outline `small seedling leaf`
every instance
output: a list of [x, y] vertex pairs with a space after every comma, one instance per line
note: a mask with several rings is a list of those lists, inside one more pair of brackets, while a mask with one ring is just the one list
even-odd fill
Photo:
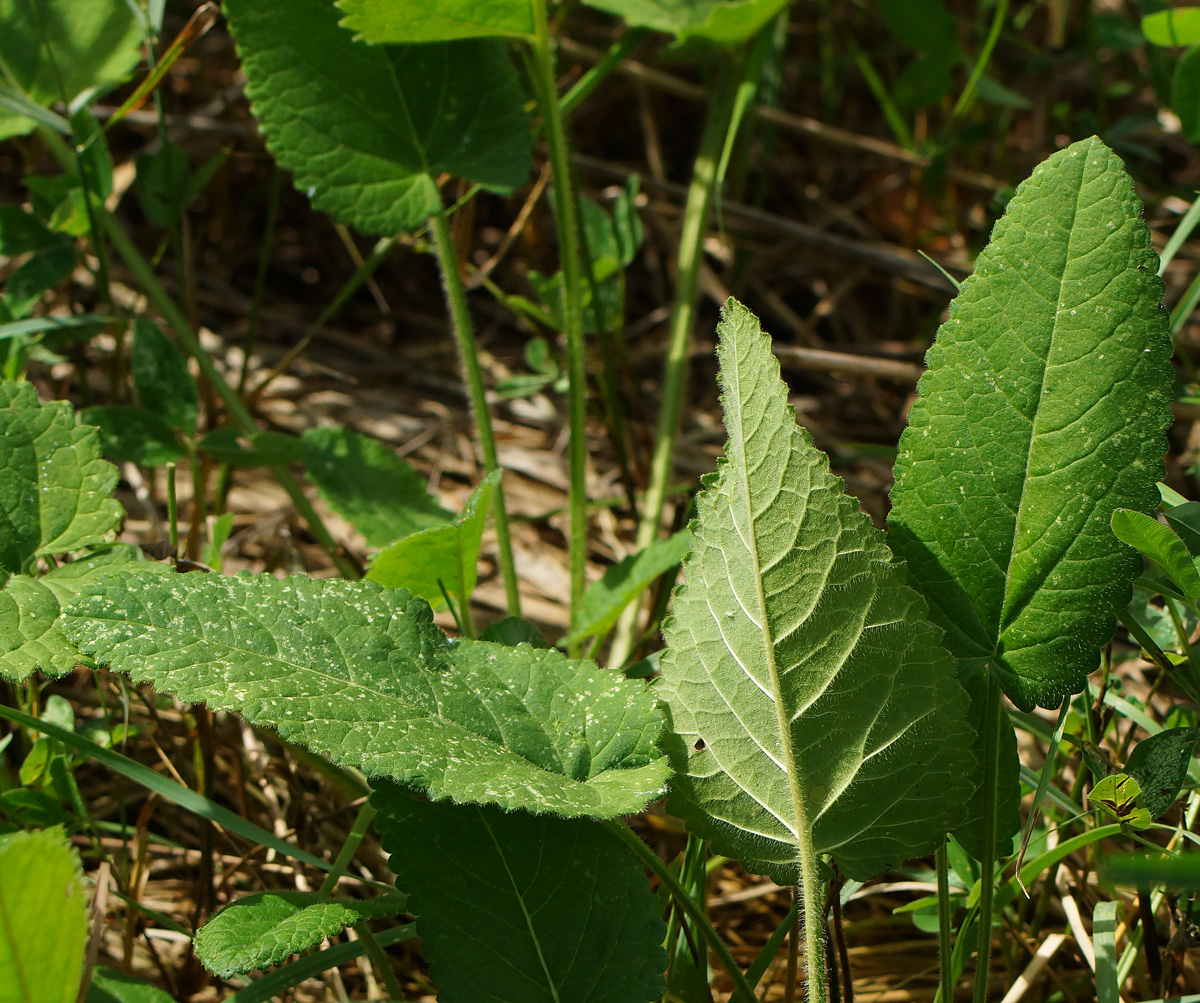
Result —
[[1112, 512], [1111, 523], [1114, 534], [1124, 543], [1134, 548], [1166, 572], [1175, 584], [1191, 601], [1200, 598], [1200, 575], [1184, 543], [1174, 531], [1154, 518], [1141, 512], [1118, 508]]
[[1195, 726], [1169, 729], [1150, 736], [1138, 743], [1128, 758], [1124, 772], [1139, 784], [1141, 791], [1141, 802], [1154, 820], [1160, 817], [1177, 799], [1183, 786], [1200, 731]]
[[493, 806], [419, 802], [393, 784], [377, 784], [371, 801], [381, 811], [375, 820], [399, 886], [408, 891], [425, 957], [442, 1003], [608, 1003], [615, 1000], [631, 1003], [660, 999], [667, 958], [662, 946], [665, 930], [642, 867], [597, 821], [501, 811]]
[[1141, 787], [1134, 778], [1125, 774], [1114, 774], [1098, 780], [1086, 798], [1089, 802], [1099, 807], [1120, 823], [1135, 829], [1147, 829], [1153, 820], [1150, 813], [1141, 803]]
[[661, 791], [669, 771], [656, 744], [663, 724], [653, 696], [642, 682], [624, 680], [585, 661], [569, 661], [560, 652], [463, 640], [451, 643], [433, 623], [429, 604], [401, 589], [387, 589], [375, 583], [263, 576], [176, 575], [147, 578], [119, 571], [86, 586], [64, 614], [65, 633], [82, 652], [187, 701], [203, 701], [216, 710], [234, 711], [344, 765], [427, 789], [430, 796], [572, 815], [608, 816], [637, 811]]
[[718, 850], [785, 884], [796, 883], [799, 851], [831, 853], [844, 873], [862, 880], [938, 844], [960, 817], [968, 791], [971, 733], [966, 718], [967, 700], [919, 595], [904, 584], [904, 572], [875, 528], [796, 420], [768, 338], [750, 312], [730, 299], [719, 327], [718, 357], [728, 439], [725, 456], [697, 499], [699, 518], [692, 528], [693, 550], [684, 563], [684, 583], [674, 594], [674, 614], [664, 627], [663, 688], [679, 738], [669, 808]]
[[397, 456], [393, 450], [377, 440], [345, 428], [320, 428], [309, 430], [303, 437], [305, 466], [309, 476], [328, 505], [355, 526], [370, 547], [380, 547], [424, 529], [445, 524], [454, 518], [452, 513], [442, 508], [429, 493], [427, 483], [410, 463]]
[[336, 898], [312, 892], [277, 891], [249, 895], [232, 903], [219, 912], [197, 932], [194, 943], [195, 954], [208, 970], [219, 977], [224, 978], [279, 964], [288, 957], [340, 933], [342, 929], [366, 919], [397, 915], [405, 908], [405, 896], [394, 892], [366, 900]]

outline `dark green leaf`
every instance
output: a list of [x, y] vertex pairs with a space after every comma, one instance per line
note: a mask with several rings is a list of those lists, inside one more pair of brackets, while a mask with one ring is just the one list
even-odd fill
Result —
[[98, 966], [93, 971], [85, 1003], [173, 1003], [172, 997], [162, 990], [138, 978], [108, 967]]
[[21, 264], [9, 275], [4, 292], [7, 304], [14, 317], [24, 316], [38, 302], [45, 291], [54, 287], [71, 275], [76, 263], [76, 252], [74, 247], [69, 244], [54, 246], [35, 254]]
[[535, 648], [550, 648], [551, 646], [536, 626], [524, 617], [514, 615], [506, 617], [489, 625], [480, 634], [480, 639], [512, 647], [525, 642]]
[[1171, 889], [1190, 890], [1200, 890], [1200, 853], [1192, 851], [1176, 856], [1163, 857], [1127, 854], [1102, 854], [1099, 859], [1103, 874], [1113, 882], [1138, 886], [1161, 885]]
[[62, 242], [62, 237], [47, 228], [31, 213], [14, 204], [0, 205], [0, 255], [13, 257], [26, 253], [44, 250]]
[[892, 35], [902, 43], [917, 52], [939, 55], [949, 51], [957, 58], [959, 48], [955, 20], [941, 0], [876, 0], [881, 15]]
[[377, 784], [371, 801], [381, 811], [375, 820], [399, 886], [407, 889], [422, 945], [441, 1003], [641, 1003], [661, 997], [666, 956], [661, 946], [665, 931], [642, 866], [596, 821], [499, 810], [494, 807], [420, 802], [392, 784]]
[[219, 462], [248, 467], [272, 466], [304, 459], [306, 454], [305, 444], [296, 437], [275, 432], [260, 432], [251, 437], [244, 436], [235, 428], [223, 428], [210, 433], [199, 441], [199, 448]]
[[133, 380], [139, 398], [144, 406], [166, 421], [171, 427], [187, 436], [195, 435], [199, 405], [198, 388], [188, 368], [186, 356], [155, 324], [143, 318], [138, 318], [134, 323], [130, 366]]
[[144, 212], [149, 220], [157, 226], [165, 228], [174, 226], [184, 208], [183, 199], [191, 173], [189, 158], [185, 149], [177, 143], [168, 140], [155, 150], [144, 152], [137, 157], [136, 190]]
[[82, 420], [99, 428], [101, 433], [102, 451], [107, 458], [122, 462], [131, 462], [143, 466], [153, 467], [176, 461], [185, 454], [171, 426], [159, 415], [145, 409], [125, 406], [88, 408], [81, 413]]
[[1195, 727], [1169, 729], [1150, 736], [1138, 743], [1129, 757], [1124, 772], [1138, 782], [1141, 788], [1142, 804], [1154, 819], [1160, 817], [1177, 799], [1184, 783], [1200, 731]]
[[1186, 502], [1163, 511], [1168, 524], [1172, 527], [1188, 549], [1193, 557], [1200, 557], [1200, 502]]

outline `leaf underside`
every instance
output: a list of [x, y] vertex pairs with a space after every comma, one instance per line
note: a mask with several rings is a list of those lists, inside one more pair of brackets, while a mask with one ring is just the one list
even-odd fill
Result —
[[338, 23], [339, 10], [327, 0], [291, 0], [287, 3], [230, 0], [224, 5], [248, 81], [246, 89], [268, 147], [280, 166], [292, 172], [297, 189], [308, 192], [314, 206], [364, 233], [390, 236], [414, 228], [443, 207], [435, 180], [442, 171], [503, 192], [524, 183], [531, 169], [531, 133], [522, 90], [503, 41], [485, 39], [412, 46], [372, 46], [358, 41]]
[[1118, 506], [1149, 514], [1156, 506], [1171, 413], [1171, 346], [1148, 229], [1140, 219], [1141, 207], [1119, 158], [1094, 137], [1074, 144], [1049, 158], [1019, 187], [938, 334], [900, 445], [889, 525], [892, 545], [909, 566], [909, 581], [929, 600], [931, 618], [946, 631], [945, 644], [969, 671], [990, 673], [1019, 708], [1052, 707], [1081, 689], [1129, 596], [1142, 559], [1112, 535], [1109, 518]]
[[642, 866], [596, 821], [501, 811], [495, 807], [419, 802], [391, 783], [376, 784], [371, 803], [380, 810], [375, 822], [399, 886], [407, 891], [440, 1003], [643, 1003], [661, 997], [667, 958], [662, 946], [665, 930]]
[[892, 560], [882, 535], [849, 497], [806, 431], [797, 426], [769, 341], [745, 307], [729, 300], [720, 328], [719, 357], [728, 442], [725, 456], [699, 496], [692, 551], [684, 564], [684, 583], [675, 594], [673, 615], [664, 628], [663, 687], [677, 733], [692, 753], [678, 768], [669, 807], [719, 850], [787, 884], [797, 881], [797, 855], [803, 847], [833, 854], [846, 874], [862, 879], [935, 846], [961, 810], [971, 734], [965, 720], [966, 696], [954, 680], [954, 663], [937, 644], [939, 631], [926, 621], [924, 602], [903, 583], [903, 569]]
[[374, 583], [257, 576], [180, 575], [148, 578], [119, 571], [85, 587], [64, 614], [65, 631], [82, 652], [183, 699], [238, 713], [339, 763], [428, 790], [430, 796], [562, 814], [604, 817], [639, 811], [662, 790], [669, 767], [656, 745], [663, 721], [645, 684], [603, 672], [590, 661], [569, 661], [559, 651], [464, 640], [451, 643], [433, 623], [429, 604], [401, 589], [387, 589]]

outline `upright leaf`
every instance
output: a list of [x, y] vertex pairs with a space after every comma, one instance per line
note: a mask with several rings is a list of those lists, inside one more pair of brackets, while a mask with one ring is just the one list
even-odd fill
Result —
[[430, 495], [425, 481], [411, 464], [397, 456], [393, 450], [377, 440], [348, 428], [313, 428], [304, 434], [305, 468], [326, 503], [355, 526], [370, 547], [379, 547], [422, 530], [448, 522], [454, 517]]
[[396, 541], [375, 556], [366, 578], [390, 587], [401, 587], [423, 598], [436, 608], [444, 605], [442, 586], [461, 603], [468, 603], [477, 581], [478, 556], [493, 494], [500, 478], [498, 471], [484, 479], [469, 498], [459, 516], [451, 523], [433, 526]]
[[1165, 730], [1140, 741], [1128, 758], [1124, 772], [1138, 784], [1141, 790], [1142, 803], [1153, 819], [1157, 819], [1176, 801], [1185, 782], [1200, 730], [1192, 726]]
[[75, 1003], [80, 983], [88, 930], [87, 910], [79, 859], [60, 829], [49, 829], [0, 836], [0, 999], [7, 1003]]
[[1200, 598], [1200, 575], [1183, 541], [1173, 530], [1156, 519], [1141, 512], [1118, 508], [1113, 511], [1111, 518], [1111, 526], [1118, 539], [1139, 551], [1165, 571], [1186, 596], [1193, 600]]
[[786, 5], [787, 0], [585, 0], [589, 5], [621, 16], [630, 24], [677, 35], [681, 38], [698, 37], [726, 45], [743, 41], [757, 32]]
[[0, 387], [0, 571], [19, 572], [34, 555], [62, 553], [103, 541], [119, 524], [122, 512], [119, 504], [108, 496], [118, 480], [116, 469], [101, 458], [96, 428], [77, 424], [71, 406], [65, 402], [40, 403], [33, 387], [27, 383], [1, 382]]
[[443, 207], [435, 179], [444, 171], [495, 190], [508, 190], [525, 182], [531, 168], [531, 133], [522, 90], [503, 41], [486, 39], [404, 47], [364, 45], [338, 23], [339, 12], [330, 0], [228, 0], [225, 8], [243, 63], [249, 97], [269, 148], [282, 168], [292, 171], [297, 189], [308, 192], [314, 206], [365, 233], [389, 235], [414, 228]]
[[215, 710], [232, 710], [339, 763], [427, 789], [431, 797], [572, 815], [611, 816], [641, 810], [662, 788], [669, 770], [657, 744], [663, 721], [645, 684], [603, 672], [590, 661], [570, 661], [557, 651], [463, 640], [452, 644], [433, 623], [429, 604], [401, 589], [386, 589], [375, 583], [263, 576], [176, 575], [148, 578], [118, 571], [86, 586], [64, 614], [65, 632], [82, 652], [187, 701], [204, 701]]
[[371, 802], [381, 810], [375, 821], [399, 886], [406, 888], [440, 1003], [638, 1003], [661, 997], [666, 956], [662, 946], [665, 929], [642, 867], [597, 821], [500, 811], [496, 807], [420, 802], [392, 784], [377, 784]]
[[1156, 509], [1171, 395], [1170, 342], [1148, 229], [1140, 219], [1141, 207], [1120, 161], [1101, 141], [1092, 137], [1050, 156], [1018, 189], [940, 330], [900, 445], [890, 521], [892, 546], [908, 562], [910, 582], [928, 599], [931, 617], [946, 631], [945, 643], [967, 671], [990, 674], [1019, 708], [1053, 707], [1082, 687], [1128, 598], [1142, 559], [1115, 538], [1108, 523], [1117, 507], [1151, 515]]
[[339, 0], [338, 6], [346, 13], [342, 24], [363, 39], [373, 43], [411, 43], [505, 36], [530, 39], [535, 35], [532, 0]]
[[719, 850], [786, 883], [795, 883], [800, 854], [831, 853], [849, 876], [863, 879], [935, 846], [962, 811], [971, 734], [965, 719], [966, 699], [918, 594], [905, 586], [903, 568], [893, 561], [882, 536], [829, 470], [828, 460], [796, 423], [769, 341], [753, 315], [731, 299], [721, 323], [718, 356], [728, 438], [725, 456], [697, 499], [699, 516], [670, 621], [664, 626], [663, 687], [677, 732], [691, 751], [686, 763], [678, 762], [670, 808]]
[[198, 414], [199, 398], [197, 386], [189, 371], [186, 356], [154, 323], [139, 317], [134, 323], [130, 366], [132, 378], [140, 400], [145, 407], [167, 421], [171, 427], [188, 436], [195, 435]]

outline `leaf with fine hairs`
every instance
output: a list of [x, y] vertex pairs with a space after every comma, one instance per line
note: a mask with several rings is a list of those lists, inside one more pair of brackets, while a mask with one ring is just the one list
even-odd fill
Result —
[[938, 644], [940, 632], [925, 619], [925, 606], [883, 540], [796, 420], [768, 338], [747, 308], [730, 299], [719, 327], [718, 357], [728, 439], [725, 456], [699, 496], [692, 548], [664, 635], [663, 692], [688, 758], [675, 749], [677, 771], [669, 807], [718, 850], [783, 883], [796, 883], [800, 854], [831, 853], [845, 873], [861, 880], [935, 847], [961, 811], [970, 759], [965, 693], [954, 680], [954, 662]]

